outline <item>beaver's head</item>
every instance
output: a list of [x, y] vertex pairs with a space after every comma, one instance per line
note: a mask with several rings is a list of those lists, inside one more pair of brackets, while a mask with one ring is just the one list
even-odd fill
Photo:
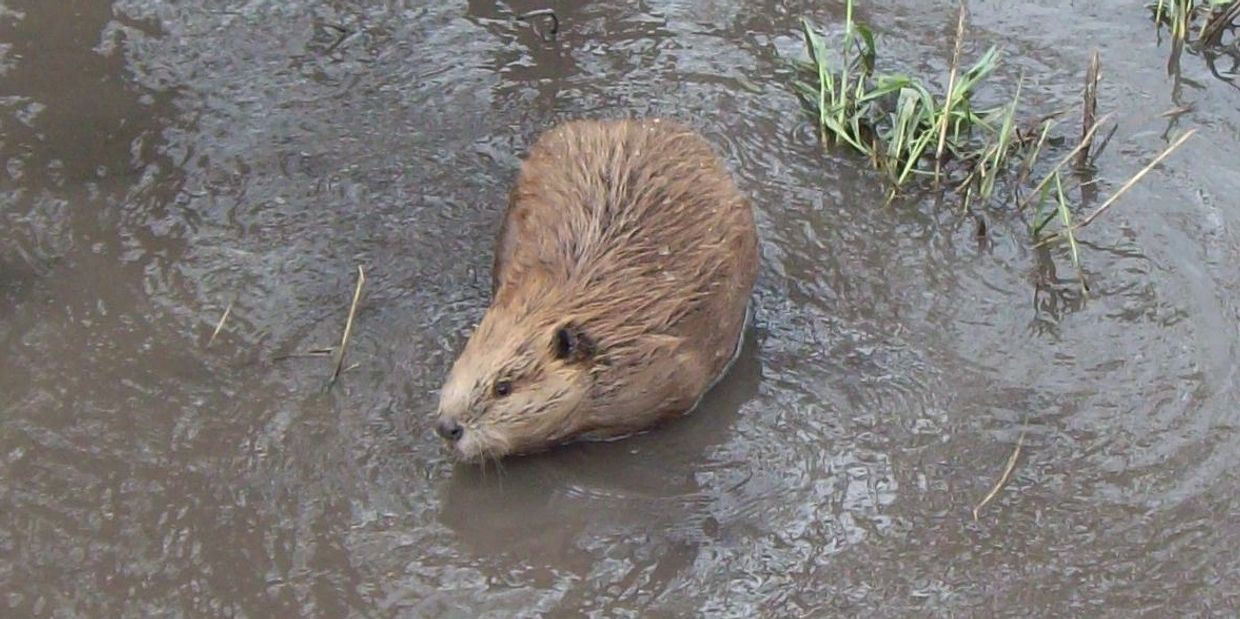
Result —
[[483, 319], [455, 363], [441, 391], [435, 430], [463, 460], [497, 459], [509, 454], [539, 451], [582, 433], [585, 416], [576, 412], [586, 398], [592, 383], [591, 373], [596, 352], [593, 338], [572, 320], [546, 321], [532, 318], [516, 319], [507, 312], [498, 312], [493, 309]]

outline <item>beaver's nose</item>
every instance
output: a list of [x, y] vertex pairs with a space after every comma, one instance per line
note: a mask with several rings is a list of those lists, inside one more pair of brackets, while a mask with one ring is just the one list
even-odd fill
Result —
[[435, 430], [438, 435], [446, 441], [454, 443], [460, 439], [465, 429], [456, 421], [452, 419], [446, 419], [440, 418], [435, 425]]

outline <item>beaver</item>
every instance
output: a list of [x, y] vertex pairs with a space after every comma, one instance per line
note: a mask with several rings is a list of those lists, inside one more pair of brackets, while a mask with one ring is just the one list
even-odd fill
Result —
[[462, 460], [475, 461], [535, 452], [573, 441], [618, 439], [693, 410], [703, 395], [724, 376], [740, 349], [759, 263], [758, 238], [752, 208], [707, 140], [690, 128], [669, 119], [572, 120], [541, 133], [520, 167], [493, 251], [491, 303], [450, 370], [440, 394], [435, 430]]

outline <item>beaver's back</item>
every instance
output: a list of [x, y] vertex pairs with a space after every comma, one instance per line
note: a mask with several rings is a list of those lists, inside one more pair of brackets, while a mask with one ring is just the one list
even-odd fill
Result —
[[528, 155], [513, 191], [496, 252], [494, 275], [495, 292], [499, 296], [506, 284], [518, 283], [533, 270], [557, 287], [606, 283], [630, 288], [629, 282], [687, 292], [706, 293], [757, 250], [751, 209], [708, 143], [694, 132], [674, 122], [654, 121], [574, 121], [543, 135]]

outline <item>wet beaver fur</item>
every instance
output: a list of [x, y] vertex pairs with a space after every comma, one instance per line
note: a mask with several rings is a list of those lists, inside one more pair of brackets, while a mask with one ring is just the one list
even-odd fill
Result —
[[538, 451], [573, 440], [619, 438], [692, 410], [707, 390], [725, 374], [739, 347], [758, 267], [758, 240], [751, 207], [708, 142], [691, 129], [666, 119], [567, 122], [541, 135], [522, 164], [495, 247], [492, 302], [452, 368], [441, 391], [436, 429], [462, 460], [480, 460]]

